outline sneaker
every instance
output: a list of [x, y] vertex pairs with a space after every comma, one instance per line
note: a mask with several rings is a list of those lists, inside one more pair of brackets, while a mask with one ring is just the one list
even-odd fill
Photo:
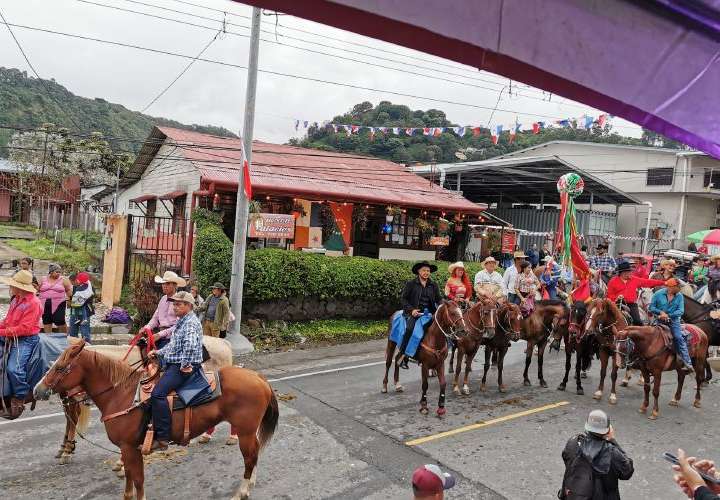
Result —
[[209, 443], [211, 439], [211, 435], [207, 434], [208, 433], [204, 433], [199, 437], [197, 442], [200, 444], [205, 444]]

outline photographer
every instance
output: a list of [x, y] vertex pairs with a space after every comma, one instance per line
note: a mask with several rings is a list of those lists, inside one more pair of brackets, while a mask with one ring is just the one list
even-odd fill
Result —
[[717, 477], [718, 475], [716, 471], [714, 462], [706, 459], [699, 460], [694, 457], [687, 457], [683, 449], [678, 449], [678, 460], [681, 465], [674, 465], [673, 469], [678, 473], [674, 475], [674, 480], [682, 490], [689, 498], [697, 500], [715, 500], [720, 499], [720, 485], [716, 484], [707, 484], [695, 469]]

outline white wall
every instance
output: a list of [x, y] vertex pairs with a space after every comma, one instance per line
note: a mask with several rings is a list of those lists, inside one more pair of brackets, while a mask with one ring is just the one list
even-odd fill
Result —
[[410, 261], [435, 260], [435, 251], [427, 251], [395, 248], [379, 248], [379, 260], [401, 260]]

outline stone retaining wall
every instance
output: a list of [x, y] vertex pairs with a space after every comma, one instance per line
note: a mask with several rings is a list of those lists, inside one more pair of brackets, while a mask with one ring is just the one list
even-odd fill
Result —
[[384, 303], [360, 301], [322, 300], [316, 297], [301, 297], [287, 300], [279, 300], [263, 302], [246, 301], [243, 305], [243, 320], [250, 319], [297, 321], [338, 318], [371, 319], [381, 319], [388, 318], [392, 313], [400, 308], [399, 304], [395, 298]]

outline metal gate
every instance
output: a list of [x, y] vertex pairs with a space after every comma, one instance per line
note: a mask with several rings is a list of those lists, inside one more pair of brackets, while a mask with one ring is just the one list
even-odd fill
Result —
[[187, 219], [179, 218], [148, 217], [144, 216], [128, 215], [128, 230], [126, 264], [126, 269], [124, 275], [124, 282], [128, 283], [140, 278], [149, 278], [155, 275], [160, 275], [168, 270], [181, 274], [185, 257], [185, 246], [189, 224]]

